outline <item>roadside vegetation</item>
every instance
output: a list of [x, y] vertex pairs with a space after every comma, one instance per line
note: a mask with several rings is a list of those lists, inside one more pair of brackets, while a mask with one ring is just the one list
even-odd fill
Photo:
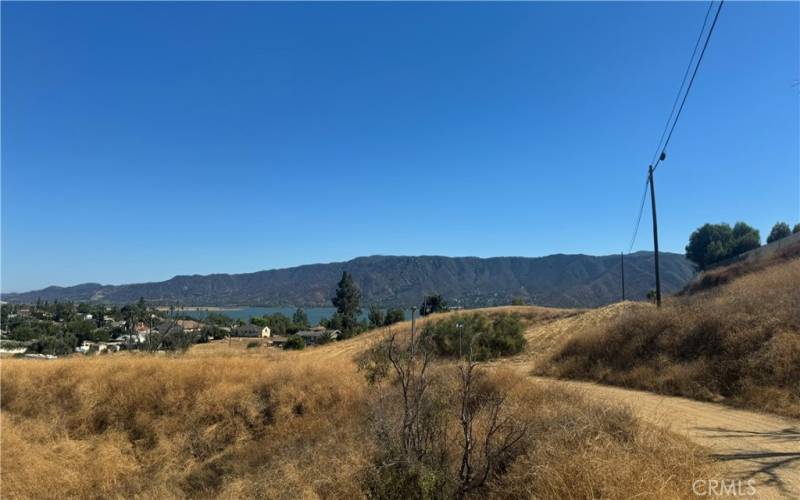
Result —
[[[770, 261], [770, 266], [751, 269], [719, 270], [721, 286], [707, 287], [667, 300], [662, 308], [647, 307], [633, 308], [612, 322], [599, 325], [579, 335], [574, 335], [548, 360], [540, 364], [535, 373], [567, 378], [585, 379], [710, 401], [723, 401], [730, 404], [773, 412], [789, 416], [800, 417], [800, 267], [800, 258], [791, 258], [781, 255]], [[721, 278], [729, 273], [739, 278]]]

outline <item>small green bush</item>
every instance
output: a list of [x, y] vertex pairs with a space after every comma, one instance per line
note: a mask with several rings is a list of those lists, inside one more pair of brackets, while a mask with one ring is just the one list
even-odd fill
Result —
[[290, 335], [284, 345], [284, 349], [291, 350], [301, 350], [305, 348], [305, 342], [301, 336], [295, 335]]
[[422, 332], [423, 338], [429, 339], [438, 355], [446, 357], [465, 357], [472, 353], [473, 359], [482, 361], [498, 357], [510, 356], [520, 352], [525, 348], [524, 327], [518, 314], [497, 314], [489, 316], [484, 314], [477, 313], [473, 314], [458, 314], [435, 322], [427, 323]]
[[260, 343], [255, 341], [250, 341], [246, 346], [246, 348], [249, 349], [258, 348], [260, 345]]

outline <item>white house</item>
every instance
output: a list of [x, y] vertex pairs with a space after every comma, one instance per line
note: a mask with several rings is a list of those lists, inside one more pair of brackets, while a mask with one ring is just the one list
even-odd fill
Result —
[[233, 336], [240, 337], [254, 337], [269, 338], [271, 335], [271, 331], [269, 327], [261, 327], [256, 325], [250, 324], [244, 324], [246, 325], [237, 326], [233, 331]]

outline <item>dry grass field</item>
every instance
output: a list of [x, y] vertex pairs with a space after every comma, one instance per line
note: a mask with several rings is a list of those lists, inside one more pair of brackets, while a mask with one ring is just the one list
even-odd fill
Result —
[[[386, 443], [374, 433], [376, 393], [348, 356], [357, 340], [301, 352], [285, 353], [265, 348], [240, 348], [236, 353], [214, 354], [206, 351], [227, 349], [227, 344], [209, 345], [183, 356], [121, 355], [48, 361], [4, 360], [2, 364], [0, 475], [2, 498], [365, 498], [367, 481], [382, 480], [376, 461]], [[719, 475], [719, 470], [698, 447], [665, 431], [640, 423], [625, 407], [602, 407], [576, 394], [543, 387], [518, 374], [490, 372], [487, 384], [510, 388], [507, 397], [516, 418], [529, 427], [523, 444], [501, 473], [495, 475], [478, 493], [496, 498], [618, 498], [639, 496], [653, 498], [690, 498], [692, 478]], [[445, 427], [457, 429], [457, 407], [444, 406]], [[456, 475], [456, 451], [448, 445], [445, 468]], [[439, 391], [447, 394], [453, 377], [445, 376]], [[440, 373], [452, 374], [452, 365], [437, 366]]]

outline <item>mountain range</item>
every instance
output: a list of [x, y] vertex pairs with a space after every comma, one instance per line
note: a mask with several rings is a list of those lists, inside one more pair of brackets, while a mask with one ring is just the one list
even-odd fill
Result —
[[[140, 298], [159, 303], [177, 303], [188, 306], [331, 306], [330, 300], [343, 271], [351, 272], [362, 293], [362, 305], [401, 306], [418, 305], [427, 294], [442, 294], [451, 305], [473, 307], [509, 304], [513, 298], [521, 298], [530, 304], [559, 307], [595, 307], [621, 300], [620, 255], [599, 256], [555, 254], [543, 257], [496, 257], [492, 258], [425, 256], [378, 256], [360, 257], [344, 262], [317, 264], [239, 274], [222, 274], [177, 276], [162, 282], [116, 285], [89, 283], [66, 287], [51, 286], [37, 291], [2, 294], [2, 300], [12, 303], [33, 303], [38, 299], [52, 301], [100, 302], [120, 304], [134, 302]], [[625, 256], [625, 279], [626, 299], [641, 300], [654, 286], [652, 252], [638, 252]], [[664, 293], [673, 293], [683, 288], [694, 274], [694, 268], [682, 254], [660, 253], [662, 289]]]

